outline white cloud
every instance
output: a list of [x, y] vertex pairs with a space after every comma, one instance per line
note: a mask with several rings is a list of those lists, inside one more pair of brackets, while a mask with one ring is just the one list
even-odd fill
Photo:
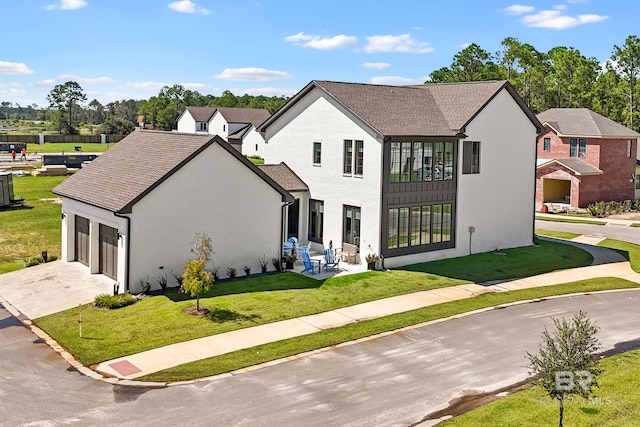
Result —
[[181, 84], [185, 89], [197, 91], [199, 91], [208, 90], [212, 88], [208, 85], [200, 83], [183, 83], [185, 84]]
[[88, 5], [87, 1], [83, 0], [59, 0], [61, 2], [48, 5], [44, 8], [47, 10], [53, 10], [57, 9], [66, 10], [74, 10], [82, 8]]
[[559, 30], [565, 29], [585, 24], [599, 22], [608, 19], [608, 16], [592, 14], [577, 15], [577, 16], [562, 15], [560, 10], [543, 10], [533, 15], [527, 15], [522, 18], [522, 22], [529, 27], [544, 28]]
[[89, 83], [89, 84], [98, 83], [113, 83], [116, 81], [109, 77], [87, 78], [69, 74], [67, 75], [61, 75], [56, 78], [57, 81], [61, 82], [74, 81], [80, 84], [84, 84]]
[[392, 65], [388, 63], [378, 62], [367, 62], [362, 64], [363, 67], [369, 69], [382, 69], [387, 68], [391, 66]]
[[208, 9], [201, 7], [194, 3], [189, 0], [179, 0], [169, 4], [169, 8], [177, 12], [191, 14], [195, 13], [207, 15], [211, 13]]
[[24, 63], [17, 63], [2, 61], [0, 61], [0, 74], [31, 74], [35, 72], [29, 69]]
[[296, 89], [288, 88], [283, 88], [265, 87], [260, 88], [248, 88], [242, 89], [236, 88], [228, 89], [233, 93], [239, 96], [246, 94], [254, 96], [262, 95], [265, 96], [291, 96], [297, 93], [301, 89], [297, 88]]
[[331, 50], [349, 47], [357, 44], [357, 37], [354, 36], [338, 35], [331, 37], [323, 37], [316, 35], [310, 35], [300, 32], [299, 33], [285, 37], [285, 41], [291, 42], [299, 46], [307, 47], [322, 50]]
[[403, 34], [398, 36], [388, 35], [376, 35], [367, 37], [368, 43], [364, 49], [366, 53], [385, 52], [390, 52], [413, 53], [421, 54], [433, 52], [435, 50], [426, 42], [421, 42], [411, 38], [410, 34]]
[[269, 70], [263, 68], [250, 67], [246, 68], [234, 68], [236, 69], [228, 68], [221, 73], [213, 77], [219, 79], [241, 81], [265, 81], [286, 79], [292, 76], [288, 73], [283, 71]]
[[472, 44], [470, 43], [464, 43], [460, 45], [463, 49], [464, 49], [470, 46]]
[[380, 76], [371, 78], [371, 83], [381, 85], [393, 85], [397, 86], [402, 85], [410, 85], [422, 83], [414, 79], [397, 76]]
[[51, 87], [55, 85], [56, 83], [57, 82], [53, 79], [47, 79], [43, 80], [37, 81], [33, 83], [28, 84], [31, 86], [44, 87]]
[[533, 12], [536, 8], [533, 6], [531, 6], [515, 4], [515, 5], [508, 6], [507, 8], [503, 9], [504, 12], [509, 15], [519, 15]]
[[159, 82], [126, 82], [125, 86], [134, 88], [139, 89], [154, 89], [159, 90], [163, 88], [165, 86], [171, 86], [167, 83]]

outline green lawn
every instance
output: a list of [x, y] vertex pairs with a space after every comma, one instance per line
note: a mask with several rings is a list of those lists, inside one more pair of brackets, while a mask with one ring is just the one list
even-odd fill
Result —
[[24, 207], [0, 211], [0, 274], [22, 268], [25, 258], [39, 255], [42, 251], [47, 250], [50, 255], [60, 256], [61, 232], [61, 222], [60, 217], [61, 205], [51, 200], [42, 200], [56, 198], [50, 190], [67, 177], [40, 177], [27, 176], [13, 178], [14, 192], [17, 198], [23, 197], [25, 201]]
[[556, 222], [578, 223], [598, 225], [606, 225], [607, 221], [590, 220], [576, 219], [570, 218], [566, 216], [551, 217], [545, 216], [540, 216], [536, 215], [534, 219], [538, 220]]
[[[571, 246], [550, 242], [540, 242], [540, 246], [506, 250], [507, 255], [481, 254], [436, 262], [438, 273], [426, 272], [429, 264], [420, 264], [416, 271], [398, 270], [387, 272], [369, 272], [318, 281], [307, 276], [291, 273], [265, 276], [217, 284], [199, 301], [213, 312], [207, 318], [198, 318], [182, 313], [182, 309], [195, 303], [184, 294], [174, 293], [147, 298], [131, 306], [109, 311], [88, 307], [83, 310], [83, 340], [77, 336], [77, 308], [38, 319], [35, 322], [87, 365], [173, 343], [271, 322], [317, 313], [397, 295], [455, 285], [492, 277], [496, 279], [528, 276], [557, 269], [591, 264], [592, 258], [586, 252]], [[487, 270], [492, 260], [496, 268], [493, 277]], [[557, 261], [548, 264], [549, 258]]]
[[74, 152], [76, 146], [82, 147], [82, 152], [95, 153], [108, 151], [106, 150], [116, 144], [114, 143], [104, 144], [98, 143], [78, 143], [68, 142], [66, 143], [46, 143], [41, 145], [39, 144], [27, 144], [27, 152], [30, 153], [62, 153], [60, 152], [70, 153]]
[[610, 239], [606, 239], [601, 242], [597, 245], [604, 247], [615, 250], [629, 260], [632, 269], [636, 272], [640, 272], [640, 246], [631, 243]]
[[[587, 427], [606, 426], [627, 427], [638, 426], [640, 418], [640, 405], [638, 405], [638, 391], [640, 387], [640, 349], [617, 355], [601, 360], [600, 365], [603, 372], [598, 379], [599, 387], [595, 389], [595, 395], [589, 400], [578, 398], [565, 402], [564, 425]], [[534, 386], [475, 409], [438, 425], [444, 427], [454, 427], [458, 426], [471, 427], [514, 426], [523, 427], [532, 426], [550, 426], [557, 425], [558, 415], [558, 401], [551, 401], [541, 387]]]
[[578, 233], [567, 232], [561, 231], [554, 231], [548, 230], [536, 229], [535, 232], [538, 235], [550, 237], [563, 239], [570, 240], [579, 236], [581, 235]]

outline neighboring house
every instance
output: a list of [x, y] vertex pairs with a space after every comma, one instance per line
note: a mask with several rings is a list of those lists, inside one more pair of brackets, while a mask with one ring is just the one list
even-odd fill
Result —
[[147, 281], [156, 289], [159, 277], [166, 276], [170, 284], [175, 284], [172, 273], [182, 274], [185, 261], [193, 256], [190, 244], [197, 233], [206, 233], [213, 239], [214, 249], [212, 261], [223, 273], [229, 266], [241, 271], [245, 265], [259, 272], [261, 258], [271, 259], [281, 250], [284, 205], [294, 201], [290, 194], [218, 136], [137, 130], [56, 187], [53, 192], [62, 197], [62, 259], [68, 262], [77, 261], [87, 266], [91, 273], [104, 274], [120, 284], [119, 292], [140, 292], [140, 281]]
[[353, 244], [362, 255], [373, 253], [385, 256], [385, 268], [512, 247], [531, 245], [533, 240], [534, 210], [535, 142], [543, 128], [510, 84], [504, 81], [422, 85], [401, 87], [319, 81], [312, 81], [258, 128], [265, 136], [265, 163], [285, 162], [309, 188], [307, 196], [298, 198], [298, 239], [311, 241], [314, 250]]
[[200, 133], [214, 135], [218, 135], [237, 149], [247, 156], [256, 155], [261, 157], [264, 145], [264, 140], [261, 134], [255, 128], [270, 117], [269, 111], [263, 109], [241, 108], [186, 107], [182, 114], [178, 117], [177, 131], [184, 133]]
[[536, 177], [536, 209], [541, 210], [544, 203], [557, 203], [567, 205], [573, 208], [583, 208], [594, 202], [632, 200], [636, 198], [636, 174], [637, 144], [640, 134], [586, 108], [553, 108], [540, 113], [537, 117], [544, 126], [545, 132], [538, 138], [537, 147], [538, 163]]

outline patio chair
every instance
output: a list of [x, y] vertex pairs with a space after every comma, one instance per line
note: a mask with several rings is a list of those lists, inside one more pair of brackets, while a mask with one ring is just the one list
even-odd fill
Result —
[[310, 271], [313, 276], [315, 273], [315, 267], [317, 262], [318, 273], [322, 272], [321, 271], [321, 260], [311, 260], [309, 255], [308, 252], [301, 252], [303, 264], [304, 264], [304, 269], [300, 272], [302, 273], [306, 273], [304, 272]]
[[338, 269], [339, 267], [340, 259], [335, 253], [334, 249], [325, 249], [324, 252], [324, 266], [325, 270], [330, 268], [334, 269]]
[[294, 246], [292, 243], [288, 242], [284, 242], [283, 244], [282, 255], [283, 257], [287, 255], [294, 250]]
[[300, 253], [304, 253], [306, 252], [308, 254], [310, 250], [311, 243], [310, 242], [306, 244], [298, 244], [297, 247], [297, 251]]

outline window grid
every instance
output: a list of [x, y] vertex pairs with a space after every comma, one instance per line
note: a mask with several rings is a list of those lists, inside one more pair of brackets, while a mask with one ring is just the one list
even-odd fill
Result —
[[443, 204], [389, 208], [388, 213], [389, 222], [388, 227], [387, 243], [388, 249], [395, 249], [427, 245], [444, 242], [450, 242], [452, 237], [452, 203]]
[[544, 151], [549, 152], [550, 150], [550, 138], [544, 138], [544, 142], [543, 149]]
[[316, 165], [320, 165], [321, 163], [321, 143], [319, 142], [314, 142], [313, 145], [313, 164]]

